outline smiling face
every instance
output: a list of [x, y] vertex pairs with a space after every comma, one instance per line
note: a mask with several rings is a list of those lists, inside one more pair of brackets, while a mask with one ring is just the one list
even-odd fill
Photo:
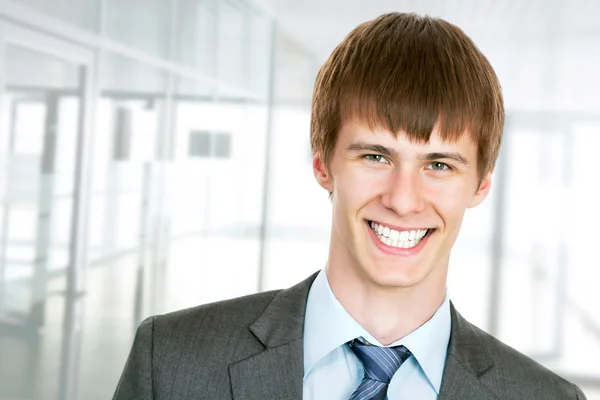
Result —
[[318, 153], [314, 155], [313, 166], [316, 177], [321, 186], [332, 193], [333, 215], [329, 267], [337, 269], [336, 275], [348, 280], [356, 279], [368, 285], [403, 288], [416, 287], [429, 281], [436, 282], [444, 288], [450, 252], [459, 232], [466, 209], [478, 205], [488, 194], [491, 182], [491, 172], [480, 179], [477, 169], [477, 146], [466, 133], [454, 142], [442, 141], [435, 128], [428, 143], [410, 142], [404, 134], [393, 135], [385, 130], [371, 130], [365, 124], [350, 120], [345, 123], [340, 130], [328, 170]]

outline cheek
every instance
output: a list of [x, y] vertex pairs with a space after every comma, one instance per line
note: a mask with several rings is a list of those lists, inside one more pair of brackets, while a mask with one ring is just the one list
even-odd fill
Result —
[[359, 168], [342, 171], [336, 176], [335, 185], [335, 189], [340, 201], [344, 203], [349, 207], [361, 207], [379, 194], [384, 183], [384, 177], [379, 174], [375, 174], [371, 171], [366, 171]]
[[460, 223], [472, 197], [467, 187], [459, 182], [443, 182], [439, 184], [431, 185], [426, 186], [425, 194], [428, 201], [436, 210], [447, 223]]

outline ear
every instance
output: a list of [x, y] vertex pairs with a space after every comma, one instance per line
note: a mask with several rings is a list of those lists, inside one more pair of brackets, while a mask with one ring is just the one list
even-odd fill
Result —
[[333, 193], [333, 180], [319, 153], [315, 152], [313, 155], [313, 160], [312, 164], [315, 177], [320, 186], [327, 190], [329, 193]]
[[484, 178], [481, 182], [477, 190], [474, 194], [468, 207], [473, 208], [479, 205], [488, 195], [491, 188], [492, 179], [492, 170], [486, 174]]

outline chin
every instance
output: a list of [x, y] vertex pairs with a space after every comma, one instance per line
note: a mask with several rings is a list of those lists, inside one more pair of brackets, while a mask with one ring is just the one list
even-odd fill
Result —
[[376, 271], [371, 271], [369, 274], [372, 282], [379, 286], [384, 287], [406, 288], [415, 286], [423, 280], [423, 276], [417, 271], [409, 271], [403, 270], [399, 271], [397, 267], [392, 270], [385, 268], [381, 268]]

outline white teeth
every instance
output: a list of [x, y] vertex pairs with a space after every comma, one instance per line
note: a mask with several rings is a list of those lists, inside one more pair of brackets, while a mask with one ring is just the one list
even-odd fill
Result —
[[371, 221], [370, 225], [372, 230], [373, 230], [380, 241], [389, 246], [401, 248], [411, 248], [417, 245], [424, 237], [428, 233], [428, 229], [404, 231], [398, 231]]

